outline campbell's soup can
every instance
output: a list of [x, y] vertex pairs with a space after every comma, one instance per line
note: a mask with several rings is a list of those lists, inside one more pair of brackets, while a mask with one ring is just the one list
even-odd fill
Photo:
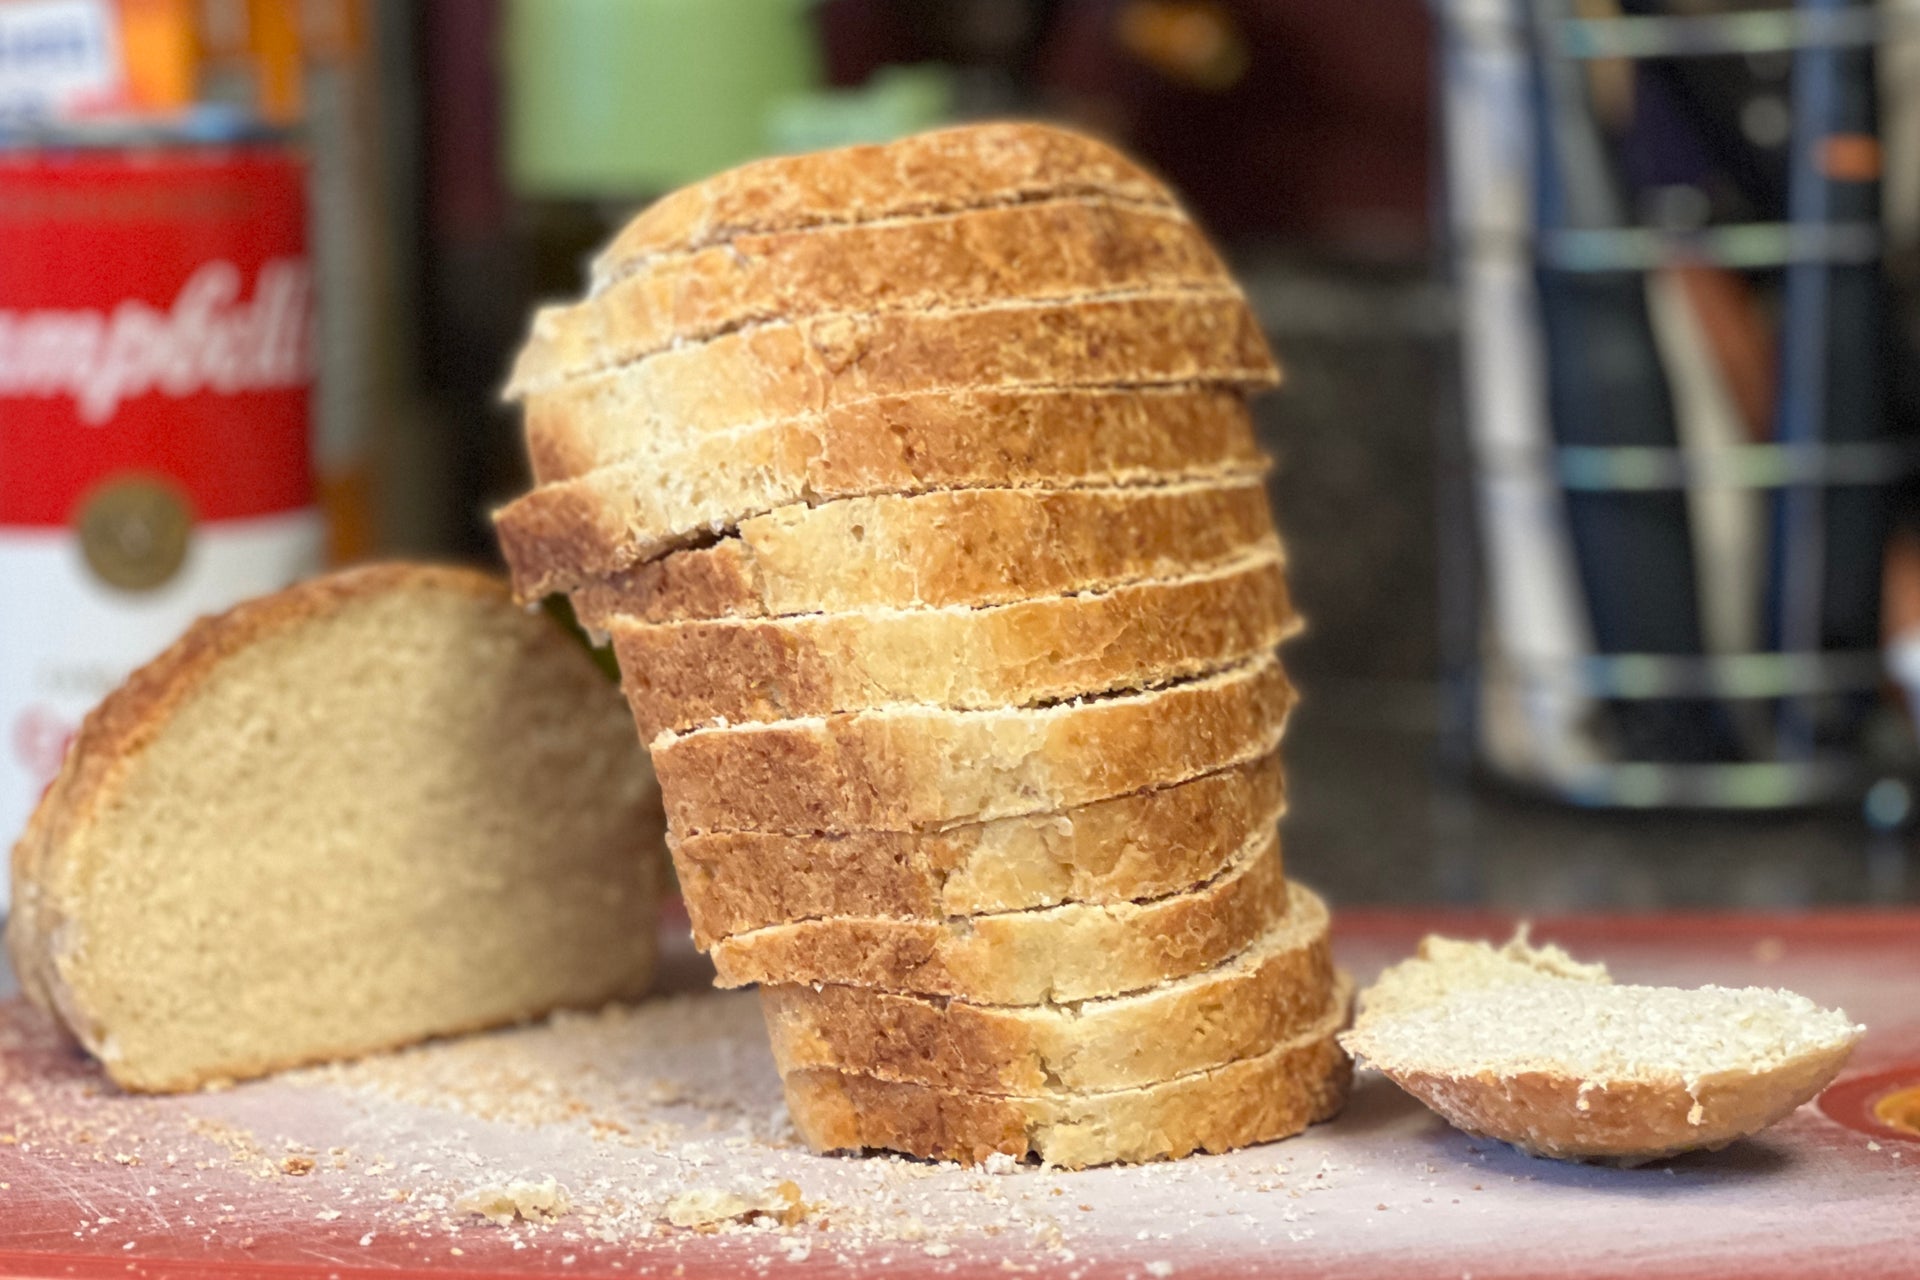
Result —
[[324, 551], [309, 442], [314, 304], [307, 250], [305, 169], [300, 151], [284, 137], [93, 127], [8, 139], [0, 148], [0, 850], [9, 847], [55, 772], [84, 713], [129, 673], [173, 641], [195, 617], [281, 586], [318, 568]]

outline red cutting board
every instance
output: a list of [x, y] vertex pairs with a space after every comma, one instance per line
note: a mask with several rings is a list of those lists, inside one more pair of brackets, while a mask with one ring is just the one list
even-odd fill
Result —
[[[791, 1139], [749, 995], [700, 991], [701, 970], [677, 938], [665, 997], [628, 1012], [565, 1019], [338, 1070], [322, 1070], [182, 1099], [129, 1099], [53, 1038], [39, 1015], [19, 1004], [0, 1006], [0, 1276], [723, 1275], [856, 1271], [924, 1276], [1356, 1276], [1894, 1277], [1920, 1275], [1920, 1140], [1873, 1123], [1872, 1102], [1904, 1081], [1920, 1085], [1920, 913], [1765, 917], [1568, 918], [1538, 922], [1533, 936], [1608, 963], [1623, 982], [1786, 986], [1845, 1009], [1870, 1030], [1842, 1082], [1774, 1130], [1722, 1152], [1631, 1171], [1552, 1164], [1455, 1133], [1380, 1078], [1364, 1073], [1342, 1118], [1282, 1144], [1146, 1168], [992, 1173], [897, 1160], [811, 1157]], [[1501, 938], [1512, 921], [1480, 915], [1351, 911], [1339, 916], [1339, 958], [1361, 979], [1408, 952], [1424, 931]], [[806, 1206], [800, 1221], [697, 1232], [649, 1225], [689, 1191], [763, 1189], [790, 1181]], [[460, 1195], [514, 1176], [566, 1187], [574, 1206], [551, 1223], [495, 1225], [459, 1208]]]

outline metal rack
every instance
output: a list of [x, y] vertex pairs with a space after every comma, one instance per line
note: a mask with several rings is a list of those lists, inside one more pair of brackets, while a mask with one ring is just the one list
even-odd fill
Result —
[[[1458, 463], [1441, 510], [1477, 512], [1469, 542], [1447, 529], [1456, 544], [1442, 587], [1444, 656], [1453, 697], [1449, 749], [1513, 781], [1588, 807], [1768, 809], [1860, 800], [1890, 770], [1857, 733], [1842, 743], [1793, 729], [1744, 734], [1738, 757], [1695, 762], [1631, 758], [1592, 726], [1608, 709], [1630, 704], [1711, 704], [1751, 725], [1763, 718], [1791, 720], [1822, 700], [1866, 701], [1889, 682], [1883, 654], [1876, 648], [1824, 648], [1788, 628], [1773, 648], [1711, 653], [1595, 652], [1521, 616], [1503, 576], [1542, 588], [1541, 614], [1576, 623], [1587, 594], [1549, 520], [1572, 495], [1615, 495], [1732, 490], [1768, 495], [1773, 519], [1795, 502], [1818, 515], [1834, 487], [1894, 489], [1920, 473], [1920, 442], [1898, 440], [1785, 440], [1708, 448], [1559, 443], [1544, 428], [1525, 440], [1529, 402], [1542, 415], [1544, 372], [1523, 367], [1540, 334], [1524, 332], [1526, 284], [1539, 269], [1619, 277], [1689, 261], [1745, 272], [1789, 269], [1798, 263], [1880, 263], [1888, 246], [1879, 222], [1793, 209], [1786, 220], [1674, 228], [1646, 226], [1545, 226], [1513, 191], [1516, 138], [1546, 129], [1550, 104], [1529, 99], [1544, 62], [1794, 53], [1920, 39], [1920, 5], [1793, 9], [1682, 16], [1553, 17], [1551, 5], [1530, 0], [1441, 0], [1449, 137], [1454, 183], [1449, 200], [1461, 284], [1467, 431], [1442, 450]], [[1805, 107], [1798, 84], [1789, 99], [1797, 136]], [[1495, 385], [1502, 368], [1516, 372], [1512, 385]]]

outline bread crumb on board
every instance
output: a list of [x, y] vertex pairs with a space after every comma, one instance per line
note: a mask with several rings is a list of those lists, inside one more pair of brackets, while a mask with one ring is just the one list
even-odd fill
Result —
[[542, 1223], [556, 1220], [571, 1211], [571, 1201], [566, 1189], [549, 1177], [539, 1182], [522, 1179], [474, 1189], [455, 1200], [455, 1208], [463, 1212], [478, 1215], [498, 1225], [507, 1225], [517, 1220]]

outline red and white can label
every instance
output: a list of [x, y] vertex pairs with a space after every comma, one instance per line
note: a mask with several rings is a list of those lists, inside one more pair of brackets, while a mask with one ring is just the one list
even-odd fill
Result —
[[0, 153], [0, 659], [0, 848], [10, 843], [55, 772], [82, 714], [131, 671], [170, 643], [193, 618], [286, 583], [319, 567], [324, 529], [315, 507], [309, 432], [313, 355], [304, 168], [297, 151], [275, 144], [54, 149]]

